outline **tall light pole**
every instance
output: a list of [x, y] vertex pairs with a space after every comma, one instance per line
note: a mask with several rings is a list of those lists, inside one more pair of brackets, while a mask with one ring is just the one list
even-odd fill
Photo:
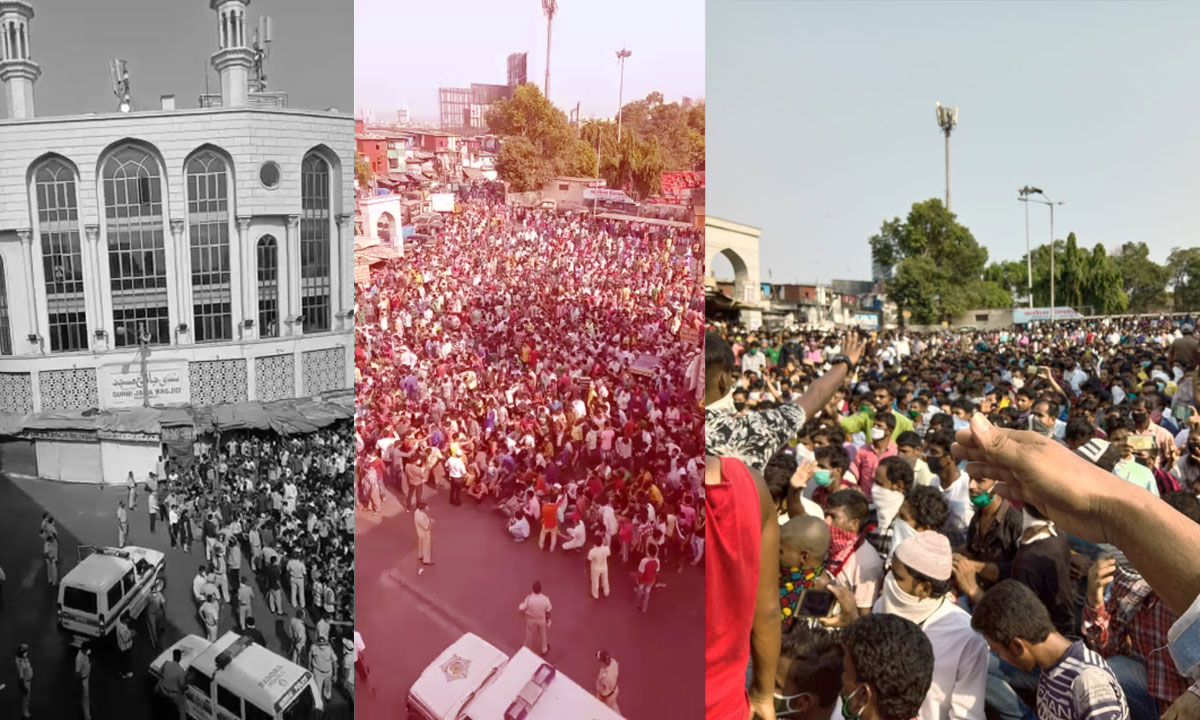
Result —
[[552, 21], [557, 9], [557, 0], [542, 0], [542, 6], [547, 19], [547, 41], [546, 64], [544, 90], [544, 95], [549, 99], [550, 66], [551, 34]]
[[1031, 201], [1046, 205], [1050, 208], [1050, 320], [1053, 324], [1056, 318], [1055, 303], [1055, 272], [1054, 268], [1055, 262], [1054, 216], [1054, 210], [1055, 206], [1060, 206], [1064, 204], [1063, 202], [1053, 202], [1046, 196], [1044, 192], [1036, 188], [1029, 188], [1030, 192], [1040, 195], [1044, 199]]
[[945, 145], [946, 205], [948, 211], [950, 207], [950, 169], [949, 146], [951, 131], [957, 125], [958, 114], [957, 107], [951, 108], [942, 106], [939, 102], [936, 103], [937, 121], [945, 136]]
[[620, 64], [619, 106], [618, 109], [618, 135], [617, 140], [619, 145], [621, 137], [623, 105], [623, 77], [624, 63], [626, 59], [631, 56], [632, 52], [623, 47], [622, 49], [616, 52], [616, 56]]
[[1042, 190], [1027, 185], [1019, 190], [1019, 200], [1025, 204], [1025, 228], [1027, 252], [1027, 273], [1028, 307], [1033, 308], [1032, 287], [1032, 258], [1030, 245], [1029, 228], [1028, 201], [1027, 199], [1030, 194], [1040, 194]]

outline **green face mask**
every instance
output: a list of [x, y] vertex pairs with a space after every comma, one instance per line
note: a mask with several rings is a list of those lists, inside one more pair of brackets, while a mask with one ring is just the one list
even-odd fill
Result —
[[994, 489], [980, 494], [970, 496], [970, 501], [973, 507], [977, 509], [982, 509], [989, 505], [994, 496]]
[[862, 716], [862, 712], [854, 713], [849, 710], [849, 704], [851, 700], [863, 686], [860, 686], [849, 694], [841, 696], [841, 714], [844, 720], [861, 720]]
[[814, 474], [814, 479], [819, 486], [826, 487], [832, 483], [832, 478], [829, 470], [825, 469], [817, 469]]

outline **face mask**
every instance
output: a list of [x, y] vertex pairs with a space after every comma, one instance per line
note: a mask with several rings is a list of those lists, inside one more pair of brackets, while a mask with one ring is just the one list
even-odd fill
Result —
[[871, 439], [877, 441], [883, 439], [887, 433], [883, 428], [873, 427], [871, 431]]
[[824, 487], [830, 486], [832, 482], [832, 478], [829, 470], [820, 468], [814, 472], [814, 479], [819, 486]]
[[982, 509], [988, 506], [991, 502], [994, 496], [994, 489], [984, 493], [972, 495], [970, 496], [970, 500], [973, 507], [977, 509]]
[[733, 405], [735, 411], [740, 412], [745, 408], [746, 404], [745, 402], [734, 402]]
[[809, 693], [800, 693], [788, 696], [781, 695], [776, 691], [774, 698], [776, 717], [782, 717], [799, 714], [802, 710], [791, 707], [791, 701]]
[[926, 462], [931, 472], [938, 473], [942, 470], [943, 459], [942, 457], [938, 457], [926, 456]]
[[1031, 415], [1029, 419], [1029, 429], [1034, 432], [1049, 438], [1053, 432], [1053, 428], [1047, 426], [1043, 423], [1039, 421], [1036, 417]]
[[858, 713], [850, 712], [849, 707], [850, 701], [863, 686], [860, 686], [852, 692], [846, 695], [841, 695], [841, 713], [844, 720], [861, 720], [862, 715], [861, 708]]
[[1134, 422], [1139, 425], [1143, 424], [1148, 418], [1147, 413], [1143, 412], [1134, 412], [1131, 414]]
[[919, 625], [929, 618], [938, 608], [945, 598], [930, 598], [922, 599], [908, 593], [901, 588], [896, 581], [893, 573], [889, 572], [885, 577], [881, 599], [883, 612], [899, 615]]
[[877, 508], [878, 526], [882, 528], [888, 527], [892, 522], [905, 499], [905, 495], [898, 491], [883, 487], [876, 484], [871, 492]]

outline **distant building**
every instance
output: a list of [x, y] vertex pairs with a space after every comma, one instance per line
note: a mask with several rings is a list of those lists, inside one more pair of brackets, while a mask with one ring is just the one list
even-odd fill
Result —
[[527, 52], [509, 54], [507, 61], [507, 84], [513, 87], [527, 83]]
[[397, 110], [397, 123], [400, 125], [408, 125], [411, 121], [411, 115], [408, 107], [407, 106]]
[[439, 116], [441, 129], [463, 132], [476, 131], [486, 131], [486, 109], [499, 100], [512, 98], [513, 87], [508, 85], [486, 84], [473, 83], [469, 88], [439, 88]]

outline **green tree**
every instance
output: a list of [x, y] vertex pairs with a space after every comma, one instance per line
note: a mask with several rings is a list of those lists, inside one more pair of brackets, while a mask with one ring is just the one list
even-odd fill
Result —
[[1129, 297], [1124, 288], [1122, 274], [1116, 262], [1110, 257], [1102, 244], [1096, 244], [1091, 254], [1088, 274], [1085, 279], [1083, 289], [1084, 305], [1090, 306], [1096, 314], [1114, 314], [1126, 312], [1129, 307]]
[[1123, 287], [1129, 299], [1129, 310], [1139, 313], [1167, 307], [1167, 287], [1171, 274], [1168, 268], [1153, 262], [1149, 257], [1149, 247], [1143, 242], [1126, 242], [1111, 258], [1121, 274]]
[[1200, 308], [1200, 248], [1192, 247], [1188, 248], [1173, 248], [1168, 258], [1167, 264], [1173, 291], [1173, 306], [1176, 311], [1189, 311]]
[[883, 223], [879, 233], [870, 238], [873, 263], [894, 269], [893, 279], [888, 286], [889, 297], [903, 310], [909, 310], [916, 324], [930, 324], [944, 321], [953, 315], [981, 305], [1011, 307], [1011, 296], [999, 281], [984, 279], [983, 274], [987, 259], [987, 250], [979, 245], [972, 235], [937, 198], [913, 204], [906, 219], [897, 218]]
[[[1056, 241], [1054, 259], [1055, 305], [1068, 306], [1082, 312], [1086, 310], [1101, 314], [1124, 312], [1129, 306], [1120, 268], [1115, 260], [1109, 256], [1101, 244], [1089, 251], [1080, 247], [1073, 232], [1065, 241]], [[1041, 245], [1032, 250], [1033, 288], [1033, 303], [1043, 307], [1050, 305], [1050, 245]], [[991, 266], [985, 271], [985, 278], [999, 282], [1009, 289], [1024, 295], [1027, 287], [1027, 257], [1019, 261], [1011, 261]]]
[[362, 155], [356, 153], [355, 160], [355, 176], [358, 183], [361, 187], [366, 187], [369, 183], [372, 176], [371, 168], [369, 164]]
[[[535, 84], [525, 84], [515, 88], [512, 98], [498, 101], [488, 108], [485, 118], [490, 132], [501, 137], [501, 150], [497, 160], [497, 173], [517, 192], [541, 189], [547, 180], [559, 174], [589, 175], [595, 164], [581, 149], [578, 136], [564, 114], [545, 98]], [[510, 143], [514, 147], [506, 152]]]
[[515, 192], [539, 191], [554, 175], [551, 165], [541, 154], [537, 147], [529, 140], [523, 137], [515, 136], [504, 139], [496, 160], [496, 167], [498, 175], [509, 183], [511, 189]]
[[686, 108], [678, 103], [666, 103], [661, 93], [654, 91], [642, 99], [625, 104], [622, 109], [622, 142], [627, 132], [643, 143], [653, 138], [657, 140], [664, 172], [695, 170], [704, 164], [704, 133], [705, 111], [702, 103]]

